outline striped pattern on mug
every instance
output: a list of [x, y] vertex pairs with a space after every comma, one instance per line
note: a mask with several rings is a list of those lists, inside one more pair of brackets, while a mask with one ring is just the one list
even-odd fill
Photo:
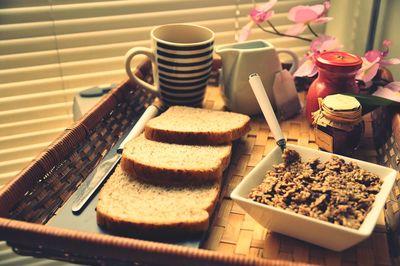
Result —
[[167, 105], [179, 105], [200, 106], [203, 101], [207, 84], [212, 67], [213, 59], [213, 42], [192, 46], [178, 46], [157, 42], [156, 45], [156, 58], [158, 69], [158, 78], [161, 100]]

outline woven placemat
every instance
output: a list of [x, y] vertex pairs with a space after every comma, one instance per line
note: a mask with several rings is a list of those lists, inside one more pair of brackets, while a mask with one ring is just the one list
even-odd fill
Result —
[[[217, 215], [204, 248], [225, 253], [284, 260], [290, 262], [302, 262], [315, 264], [334, 265], [391, 265], [387, 237], [383, 217], [379, 220], [379, 224], [370, 238], [356, 246], [343, 252], [334, 252], [296, 239], [272, 232], [264, 228], [256, 222], [228, 197], [236, 186], [276, 144], [266, 122], [262, 116], [253, 116], [251, 123], [252, 130], [238, 142], [236, 150], [233, 155], [227, 177], [230, 181]], [[317, 149], [313, 129], [309, 126], [302, 113], [291, 119], [280, 123], [283, 132], [288, 142]], [[372, 117], [368, 115], [364, 117], [365, 125], [365, 132], [359, 148], [352, 156], [355, 158], [372, 162], [376, 162], [376, 153], [373, 140], [371, 121]], [[225, 108], [220, 89], [212, 86], [207, 92], [205, 106], [207, 108], [220, 110]], [[299, 93], [300, 101], [304, 103], [305, 93]]]

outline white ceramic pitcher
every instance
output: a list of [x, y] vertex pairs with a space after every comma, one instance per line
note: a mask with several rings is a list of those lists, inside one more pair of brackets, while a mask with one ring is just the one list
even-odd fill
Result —
[[273, 45], [266, 41], [262, 40], [254, 40], [218, 46], [215, 52], [220, 55], [222, 60], [222, 72], [224, 92], [228, 108], [232, 111], [251, 115], [256, 114], [260, 114], [261, 110], [252, 90], [248, 82], [249, 75], [253, 73], [258, 73], [263, 83], [268, 96], [274, 109], [276, 110], [276, 104], [272, 90], [275, 74], [282, 70], [281, 63], [278, 56], [279, 53], [288, 53], [293, 59], [292, 66], [289, 71], [292, 75], [297, 68], [298, 64], [298, 58], [295, 53], [287, 49], [276, 49]]

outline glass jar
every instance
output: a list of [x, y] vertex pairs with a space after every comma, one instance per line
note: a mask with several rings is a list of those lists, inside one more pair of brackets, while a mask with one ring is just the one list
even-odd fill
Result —
[[340, 94], [334, 94], [326, 97], [319, 102], [320, 107], [316, 112], [312, 113], [313, 121], [315, 128], [315, 141], [319, 148], [326, 151], [344, 155], [348, 154], [355, 150], [359, 145], [364, 129], [361, 113], [361, 105], [354, 97]]
[[316, 57], [315, 63], [318, 68], [318, 76], [309, 87], [306, 100], [306, 118], [311, 125], [313, 121], [311, 113], [317, 111], [319, 107], [318, 102], [318, 98], [323, 98], [329, 95], [340, 93], [358, 93], [359, 89], [356, 83], [355, 77], [362, 64], [362, 59], [355, 55], [349, 53], [337, 51], [327, 52], [322, 53]]

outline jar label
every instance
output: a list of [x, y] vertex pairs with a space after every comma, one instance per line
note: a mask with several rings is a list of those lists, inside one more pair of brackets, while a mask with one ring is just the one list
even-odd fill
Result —
[[316, 128], [315, 131], [315, 141], [319, 148], [329, 152], [333, 152], [333, 137], [326, 133]]

